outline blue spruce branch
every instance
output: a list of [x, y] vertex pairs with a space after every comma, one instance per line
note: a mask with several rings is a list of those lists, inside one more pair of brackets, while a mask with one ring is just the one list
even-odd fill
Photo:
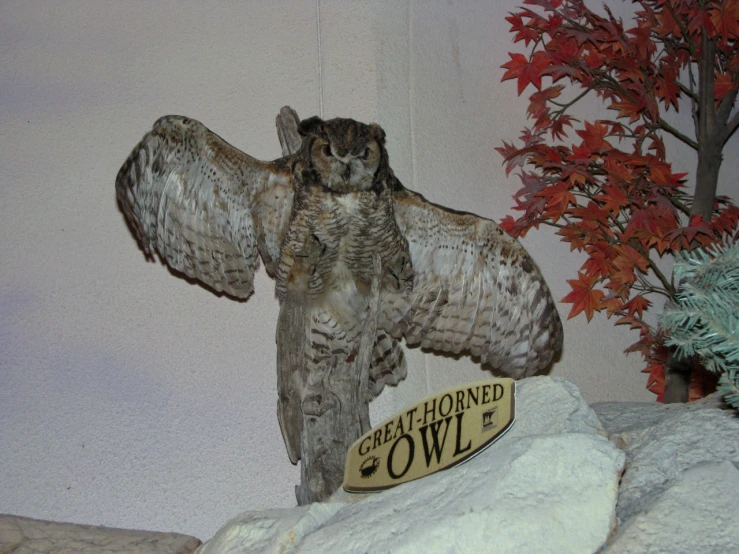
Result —
[[675, 347], [679, 355], [686, 357], [698, 356], [706, 369], [720, 374], [719, 389], [727, 403], [733, 407], [739, 409], [739, 303], [739, 242], [727, 242], [723, 244], [677, 254], [672, 277], [680, 284], [674, 302], [665, 309], [659, 324], [668, 334], [666, 345]]

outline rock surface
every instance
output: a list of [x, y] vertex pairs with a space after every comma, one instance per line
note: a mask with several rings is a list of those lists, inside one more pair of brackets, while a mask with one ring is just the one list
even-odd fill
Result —
[[663, 552], [673, 554], [724, 554], [737, 551], [739, 547], [739, 497], [736, 493], [739, 489], [739, 471], [731, 461], [699, 463], [682, 472], [665, 491], [655, 497], [643, 511], [636, 514], [624, 524], [608, 549], [606, 554], [640, 554], [648, 552]]
[[739, 541], [739, 498], [736, 494], [739, 486], [739, 419], [733, 411], [721, 408], [718, 396], [714, 395], [697, 403], [664, 405], [653, 403], [600, 403], [591, 406], [614, 441], [627, 455], [627, 466], [619, 490], [617, 513], [619, 520], [619, 531], [611, 540], [608, 553], [668, 552], [672, 554], [719, 553], [735, 551]]
[[164, 554], [191, 554], [202, 542], [194, 537], [179, 534], [129, 530], [52, 522], [0, 514], [0, 554], [70, 553], [99, 553]]
[[511, 430], [491, 447], [464, 464], [374, 495], [350, 495], [339, 490], [329, 502], [303, 509], [246, 513], [230, 522], [198, 550], [199, 554], [250, 552], [494, 552], [594, 552], [603, 546], [613, 530], [618, 482], [624, 463], [625, 455], [604, 437], [605, 431], [574, 385], [567, 381], [538, 376], [519, 382], [517, 389], [517, 420]]
[[620, 486], [617, 515], [622, 522], [651, 504], [654, 497], [671, 486], [683, 471], [701, 462], [717, 462], [729, 460], [739, 464], [739, 418], [731, 411], [719, 408], [709, 399], [700, 403], [663, 405], [656, 403], [599, 403], [592, 406], [611, 438], [627, 455], [627, 468]]

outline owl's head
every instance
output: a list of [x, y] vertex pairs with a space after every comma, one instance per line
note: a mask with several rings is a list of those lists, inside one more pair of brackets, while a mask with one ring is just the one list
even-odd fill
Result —
[[302, 152], [308, 169], [314, 171], [321, 184], [335, 192], [344, 193], [365, 190], [382, 190], [386, 182], [389, 170], [387, 153], [384, 146], [385, 134], [382, 128], [376, 124], [369, 125], [350, 119], [336, 118], [325, 122], [317, 116], [301, 121], [298, 131], [303, 138]]

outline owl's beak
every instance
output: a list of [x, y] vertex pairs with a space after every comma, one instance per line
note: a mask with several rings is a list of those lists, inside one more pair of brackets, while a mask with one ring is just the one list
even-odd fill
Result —
[[348, 183], [350, 178], [351, 169], [351, 165], [346, 163], [345, 168], [343, 174], [343, 178], [346, 183]]

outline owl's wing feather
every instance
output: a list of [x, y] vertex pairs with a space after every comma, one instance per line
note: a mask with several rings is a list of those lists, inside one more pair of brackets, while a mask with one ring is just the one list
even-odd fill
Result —
[[399, 228], [407, 239], [415, 276], [412, 293], [390, 292], [384, 297], [379, 326], [395, 338], [405, 337], [408, 344], [451, 354], [467, 353], [505, 374], [517, 378], [533, 374], [547, 367], [562, 347], [562, 325], [555, 304], [539, 270], [523, 247], [493, 222], [475, 215], [455, 212], [433, 204], [401, 186], [394, 195], [394, 212]]
[[370, 366], [369, 381], [369, 386], [373, 397], [378, 396], [386, 384], [396, 385], [407, 376], [407, 366], [404, 353], [403, 348], [399, 342], [384, 331], [378, 330], [373, 349]]
[[118, 173], [116, 184], [118, 202], [135, 235], [148, 255], [155, 251], [173, 269], [200, 281], [215, 290], [240, 298], [247, 298], [253, 290], [253, 278], [260, 252], [268, 270], [272, 270], [279, 255], [280, 244], [291, 213], [293, 196], [289, 168], [282, 162], [261, 162], [236, 149], [197, 121], [179, 116], [166, 116], [159, 119], [132, 152]]

